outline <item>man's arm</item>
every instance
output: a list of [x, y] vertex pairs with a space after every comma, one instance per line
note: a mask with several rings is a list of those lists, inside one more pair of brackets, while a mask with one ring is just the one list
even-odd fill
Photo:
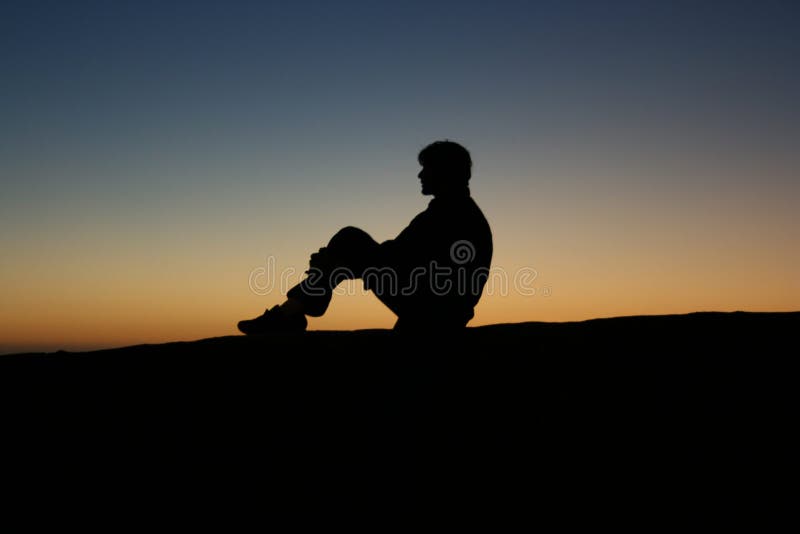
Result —
[[434, 230], [430, 224], [428, 210], [416, 216], [409, 224], [395, 239], [385, 241], [379, 245], [380, 263], [384, 266], [402, 269], [409, 269], [427, 263], [428, 243]]

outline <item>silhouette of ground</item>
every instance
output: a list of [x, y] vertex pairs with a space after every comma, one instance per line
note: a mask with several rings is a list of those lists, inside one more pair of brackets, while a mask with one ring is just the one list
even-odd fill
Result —
[[274, 335], [260, 338], [236, 336], [90, 352], [0, 356], [0, 409], [2, 414], [5, 481], [23, 495], [73, 491], [76, 481], [93, 489], [92, 506], [141, 487], [139, 495], [167, 504], [181, 496], [203, 506], [234, 494], [239, 506], [285, 503], [319, 511], [327, 504], [330, 513], [365, 509], [387, 511], [393, 519], [429, 509], [451, 517], [540, 522], [657, 525], [699, 515], [710, 520], [770, 517], [790, 500], [785, 484], [794, 484], [790, 459], [797, 451], [795, 374], [790, 372], [800, 313], [746, 313], [738, 312], [604, 319], [575, 323], [524, 323], [470, 328], [461, 335], [434, 339], [379, 330]]

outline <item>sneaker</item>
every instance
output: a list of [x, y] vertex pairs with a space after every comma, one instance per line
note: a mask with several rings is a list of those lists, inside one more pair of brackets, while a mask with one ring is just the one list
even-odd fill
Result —
[[272, 308], [265, 310], [264, 314], [256, 318], [249, 320], [243, 320], [238, 323], [238, 329], [243, 333], [247, 335], [256, 335], [272, 333], [299, 332], [305, 331], [307, 327], [307, 320], [304, 314], [288, 315], [283, 312], [278, 304]]

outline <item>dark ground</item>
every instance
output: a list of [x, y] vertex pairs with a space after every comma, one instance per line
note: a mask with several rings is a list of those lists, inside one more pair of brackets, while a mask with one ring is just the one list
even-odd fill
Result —
[[456, 521], [568, 526], [576, 524], [652, 526], [772, 521], [796, 502], [797, 406], [795, 360], [800, 313], [743, 313], [739, 312], [605, 319], [576, 323], [527, 323], [471, 328], [458, 337], [429, 338], [399, 335], [389, 331], [322, 332], [254, 338], [230, 337], [92, 352], [0, 356], [0, 388], [4, 490], [24, 503], [65, 503], [78, 516], [112, 508], [122, 518], [158, 509], [200, 517], [213, 516], [223, 502], [233, 503], [236, 518], [255, 513], [267, 525], [274, 511], [296, 510], [296, 519], [382, 512], [383, 525], [395, 524], [431, 511], [451, 525]]

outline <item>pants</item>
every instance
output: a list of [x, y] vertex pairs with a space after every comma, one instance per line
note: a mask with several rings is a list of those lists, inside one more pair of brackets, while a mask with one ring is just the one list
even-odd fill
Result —
[[[303, 302], [306, 314], [315, 317], [323, 315], [331, 300], [333, 289], [344, 280], [361, 278], [366, 269], [376, 264], [379, 245], [371, 236], [362, 230], [354, 227], [345, 227], [337, 232], [331, 239], [326, 247], [312, 257], [312, 267], [307, 278], [288, 291], [287, 297]], [[323, 266], [315, 268], [314, 261], [316, 255], [324, 255]]]
[[[305, 314], [316, 318], [324, 314], [331, 300], [333, 291], [338, 284], [345, 280], [364, 278], [365, 271], [375, 268], [391, 269], [399, 266], [381, 265], [380, 245], [363, 230], [353, 227], [345, 227], [336, 233], [325, 247], [311, 257], [309, 276], [289, 291], [287, 297], [303, 302]], [[471, 306], [466, 313], [461, 306], [445, 307], [441, 298], [433, 298], [423, 290], [414, 294], [401, 294], [389, 287], [377, 283], [375, 287], [369, 287], [379, 300], [399, 317], [394, 330], [437, 332], [458, 330], [463, 329], [472, 317]], [[458, 295], [450, 301], [458, 302]]]

